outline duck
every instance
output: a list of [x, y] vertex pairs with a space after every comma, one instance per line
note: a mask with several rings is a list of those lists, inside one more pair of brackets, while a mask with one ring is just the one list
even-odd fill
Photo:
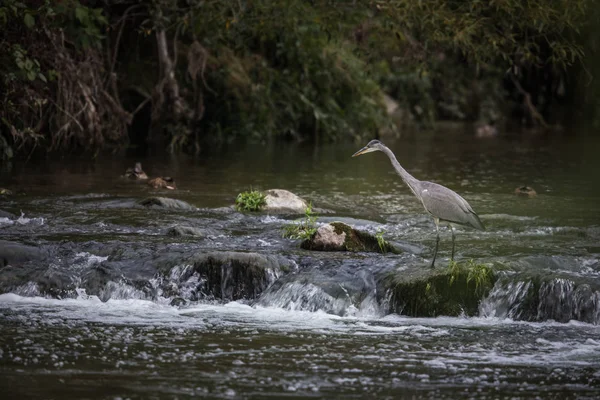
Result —
[[161, 188], [173, 190], [176, 189], [176, 185], [174, 179], [171, 177], [158, 177], [152, 179], [148, 181], [148, 185], [156, 189], [161, 189]]
[[132, 179], [145, 180], [149, 179], [148, 178], [147, 174], [142, 170], [142, 166], [140, 162], [136, 162], [134, 168], [128, 168], [125, 173], [125, 177]]
[[523, 186], [516, 188], [514, 192], [516, 194], [514, 195], [529, 197], [531, 198], [536, 196], [537, 195], [536, 191], [532, 188], [528, 186]]

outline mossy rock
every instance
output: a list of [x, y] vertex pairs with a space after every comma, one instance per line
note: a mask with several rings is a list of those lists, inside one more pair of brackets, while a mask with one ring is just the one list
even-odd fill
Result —
[[379, 239], [373, 235], [363, 231], [357, 230], [348, 225], [341, 222], [333, 222], [321, 226], [311, 238], [304, 240], [301, 244], [301, 248], [308, 250], [327, 251], [347, 251], [358, 252], [401, 253], [401, 251], [393, 246], [388, 242], [382, 239]]
[[[411, 274], [394, 272], [384, 279], [384, 286], [387, 292], [391, 293], [390, 302], [390, 312], [416, 317], [457, 316], [461, 315], [474, 316], [479, 314], [479, 302], [488, 295], [497, 278], [493, 270], [485, 265], [465, 264], [455, 264], [445, 269], [436, 269], [422, 268]], [[473, 275], [481, 268], [486, 275], [480, 280], [476, 279]]]

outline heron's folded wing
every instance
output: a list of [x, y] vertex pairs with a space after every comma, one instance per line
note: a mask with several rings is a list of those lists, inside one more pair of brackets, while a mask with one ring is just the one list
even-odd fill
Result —
[[471, 226], [482, 231], [484, 227], [479, 218], [465, 199], [453, 191], [443, 186], [429, 182], [424, 182], [421, 188], [421, 200], [426, 210], [435, 217], [443, 220], [459, 224]]

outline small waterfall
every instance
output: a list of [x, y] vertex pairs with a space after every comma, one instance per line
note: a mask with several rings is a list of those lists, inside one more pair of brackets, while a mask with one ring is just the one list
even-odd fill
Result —
[[380, 304], [377, 294], [377, 285], [373, 275], [367, 271], [360, 271], [356, 272], [349, 269], [342, 268], [337, 270], [325, 271], [319, 268], [311, 268], [299, 274], [293, 274], [283, 277], [262, 294], [255, 304], [268, 307], [275, 307], [298, 311], [320, 311], [341, 316], [379, 317], [385, 315], [385, 308]]
[[532, 286], [532, 282], [519, 281], [515, 282], [503, 282], [497, 281], [487, 297], [480, 303], [479, 310], [479, 315], [485, 317], [508, 318], [518, 320], [523, 318], [524, 311], [523, 306], [530, 290]]
[[479, 309], [479, 316], [503, 318], [509, 318], [517, 320], [539, 321], [552, 320], [563, 322], [574, 320], [595, 324], [600, 324], [600, 292], [586, 283], [577, 283], [570, 279], [556, 277], [543, 281], [538, 278], [532, 278], [525, 280], [510, 280], [506, 278], [498, 280], [488, 296], [481, 303]]
[[361, 299], [354, 296], [340, 283], [337, 293], [330, 294], [321, 287], [313, 283], [305, 282], [293, 281], [285, 284], [274, 290], [268, 291], [255, 303], [262, 306], [277, 307], [295, 311], [320, 311], [341, 316], [383, 316], [383, 312], [381, 307], [378, 303], [374, 292]]

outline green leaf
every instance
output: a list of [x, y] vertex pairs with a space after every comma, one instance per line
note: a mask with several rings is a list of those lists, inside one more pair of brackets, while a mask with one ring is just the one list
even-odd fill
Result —
[[45, 83], [47, 83], [47, 80], [45, 76], [41, 73], [40, 73], [37, 75], [39, 76], [37, 77]]
[[88, 17], [88, 9], [84, 7], [77, 7], [75, 10], [75, 14], [76, 18], [80, 23], [85, 24], [87, 23]]
[[24, 17], [24, 22], [27, 27], [27, 28], [31, 29], [33, 28], [35, 24], [35, 20], [33, 16], [31, 14], [27, 13], [26, 13]]

